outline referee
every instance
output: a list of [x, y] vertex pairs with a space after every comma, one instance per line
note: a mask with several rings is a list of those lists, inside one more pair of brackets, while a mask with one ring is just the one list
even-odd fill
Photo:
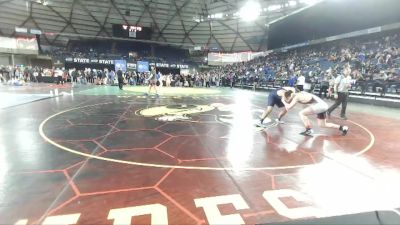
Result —
[[347, 120], [346, 113], [347, 104], [349, 95], [349, 90], [351, 86], [351, 70], [350, 68], [346, 68], [343, 70], [343, 74], [338, 75], [335, 80], [334, 89], [334, 97], [336, 100], [334, 104], [329, 108], [327, 112], [329, 117], [331, 115], [332, 111], [334, 111], [341, 103], [342, 105], [340, 117], [345, 120]]
[[119, 69], [118, 67], [117, 74], [119, 89], [122, 90], [123, 90], [123, 85], [124, 81], [123, 77], [123, 73], [120, 67]]

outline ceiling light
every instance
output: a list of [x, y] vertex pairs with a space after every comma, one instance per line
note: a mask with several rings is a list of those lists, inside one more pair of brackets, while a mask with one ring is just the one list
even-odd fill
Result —
[[222, 18], [223, 16], [223, 14], [221, 13], [217, 13], [213, 16], [216, 18]]
[[239, 15], [243, 20], [248, 21], [253, 21], [257, 19], [260, 14], [261, 10], [261, 7], [259, 3], [255, 1], [251, 0], [247, 2], [246, 3], [241, 9], [240, 8]]
[[268, 6], [268, 11], [273, 11], [281, 9], [281, 5], [272, 5]]
[[298, 2], [310, 5], [313, 5], [321, 1], [322, 0], [301, 0]]

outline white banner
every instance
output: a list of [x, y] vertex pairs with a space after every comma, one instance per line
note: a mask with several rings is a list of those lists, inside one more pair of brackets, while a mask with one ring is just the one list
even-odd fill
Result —
[[38, 45], [36, 39], [37, 38], [16, 38], [0, 37], [0, 52], [3, 53], [25, 54], [38, 54]]
[[268, 55], [271, 51], [267, 51], [265, 52], [251, 52], [231, 53], [208, 53], [208, 65], [225, 65], [249, 61], [255, 59], [255, 58]]
[[16, 39], [12, 38], [4, 37], [0, 37], [0, 48], [16, 49]]
[[38, 46], [36, 38], [29, 38], [31, 39], [25, 38], [16, 38], [16, 48], [22, 50], [38, 50]]

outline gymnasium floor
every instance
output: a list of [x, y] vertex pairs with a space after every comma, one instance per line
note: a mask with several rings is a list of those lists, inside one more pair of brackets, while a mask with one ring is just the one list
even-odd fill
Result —
[[[400, 129], [399, 110], [349, 104], [348, 122], [333, 118], [334, 122], [350, 126], [350, 133], [344, 137], [336, 130], [320, 129], [316, 128], [314, 137], [305, 137], [298, 134], [303, 128], [298, 117], [299, 105], [285, 117], [286, 124], [279, 125], [271, 121], [267, 130], [262, 130], [254, 126], [257, 117], [265, 106], [267, 93], [256, 92], [234, 89], [162, 89], [160, 97], [142, 95], [148, 88], [140, 87], [128, 87], [122, 92], [116, 87], [76, 88], [41, 85], [8, 89], [1, 86], [0, 93], [6, 96], [31, 93], [42, 94], [64, 92], [62, 96], [8, 106], [0, 110], [0, 224], [192, 224], [249, 224], [272, 223], [315, 217], [325, 217], [378, 210], [392, 211], [400, 207]], [[273, 119], [279, 112], [274, 109]]]

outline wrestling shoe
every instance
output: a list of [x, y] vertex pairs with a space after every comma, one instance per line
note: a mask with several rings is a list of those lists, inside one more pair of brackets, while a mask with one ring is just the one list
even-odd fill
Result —
[[259, 127], [266, 128], [266, 125], [264, 124], [260, 121], [261, 122], [256, 123], [256, 127]]
[[349, 130], [349, 127], [347, 126], [343, 126], [341, 132], [342, 130], [342, 136], [346, 136]]
[[312, 136], [313, 132], [313, 130], [311, 129], [306, 129], [305, 131], [300, 133], [301, 135], [308, 136]]
[[275, 119], [276, 123], [281, 124], [285, 124], [285, 122], [279, 119]]

